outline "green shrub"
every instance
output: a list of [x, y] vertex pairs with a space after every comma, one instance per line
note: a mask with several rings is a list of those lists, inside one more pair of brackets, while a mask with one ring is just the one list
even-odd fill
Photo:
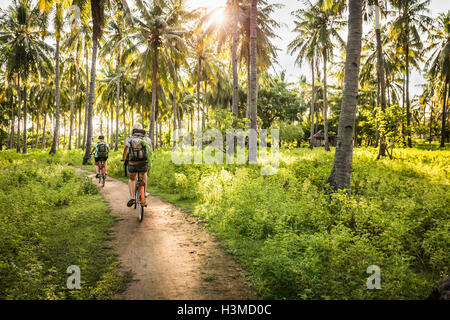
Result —
[[[60, 152], [58, 156], [52, 157], [40, 152], [33, 152], [27, 155], [20, 155], [10, 152], [0, 152], [0, 205], [2, 209], [0, 213], [0, 299], [100, 299], [109, 297], [123, 287], [125, 280], [118, 270], [116, 257], [104, 250], [110, 229], [115, 221], [109, 214], [107, 206], [90, 180], [76, 174], [75, 169], [60, 164], [69, 162], [78, 164], [79, 152]], [[66, 270], [69, 265], [78, 265], [81, 270], [81, 290], [68, 290], [66, 286], [67, 275]]]

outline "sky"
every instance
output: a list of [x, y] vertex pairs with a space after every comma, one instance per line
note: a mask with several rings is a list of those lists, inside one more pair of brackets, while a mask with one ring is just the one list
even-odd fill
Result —
[[[273, 67], [277, 73], [287, 69], [286, 74], [288, 81], [293, 82], [297, 82], [301, 75], [305, 75], [308, 80], [310, 80], [310, 69], [306, 66], [300, 67], [295, 65], [295, 57], [289, 55], [286, 49], [288, 45], [294, 38], [295, 34], [291, 32], [294, 26], [291, 14], [292, 11], [305, 7], [304, 2], [300, 0], [267, 0], [271, 3], [282, 3], [286, 6], [274, 13], [273, 18], [278, 21], [283, 22], [285, 26], [276, 31], [280, 38], [274, 39], [274, 43], [280, 50], [278, 56], [278, 66]], [[201, 7], [206, 7], [210, 10], [224, 5], [227, 0], [186, 0], [187, 5], [192, 8]], [[450, 10], [450, 0], [431, 0], [430, 8], [432, 17], [436, 17], [439, 13]], [[422, 75], [417, 71], [411, 72], [411, 81], [410, 88], [412, 96], [421, 92], [419, 85], [424, 82]], [[0, 8], [5, 9], [11, 2], [11, 0], [0, 0]], [[373, 27], [369, 24], [364, 26], [364, 32], [367, 32], [367, 28]], [[343, 39], [346, 40], [346, 32], [343, 32]], [[135, 1], [127, 0], [131, 4]], [[215, 18], [220, 19], [220, 15]]]

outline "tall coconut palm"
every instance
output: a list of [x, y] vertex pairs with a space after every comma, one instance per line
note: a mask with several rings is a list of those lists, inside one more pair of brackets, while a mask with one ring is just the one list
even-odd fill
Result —
[[48, 14], [53, 7], [55, 7], [54, 22], [54, 27], [55, 31], [54, 34], [56, 42], [55, 59], [55, 79], [56, 83], [55, 88], [55, 124], [52, 145], [49, 154], [55, 154], [58, 147], [59, 136], [60, 132], [60, 64], [60, 45], [61, 37], [63, 29], [63, 10], [69, 5], [68, 1], [56, 0], [39, 0], [38, 3], [39, 9], [44, 13]]
[[341, 189], [349, 187], [351, 183], [352, 162], [353, 152], [353, 139], [355, 127], [355, 122], [358, 97], [358, 81], [361, 52], [362, 32], [362, 4], [363, 0], [349, 0], [348, 32], [347, 43], [344, 86], [338, 129], [337, 145], [332, 170], [327, 181], [333, 189]]
[[433, 20], [428, 16], [429, 12], [428, 6], [430, 5], [430, 0], [390, 0], [393, 7], [398, 10], [398, 15], [392, 23], [391, 33], [393, 37], [397, 37], [404, 55], [405, 73], [405, 87], [406, 117], [406, 124], [407, 146], [412, 148], [411, 131], [411, 113], [409, 92], [410, 72], [410, 60], [412, 56], [411, 48], [417, 48], [422, 51], [423, 45], [421, 35], [426, 34]]
[[301, 9], [296, 11], [292, 12], [296, 20], [294, 22], [295, 26], [293, 30], [297, 35], [295, 39], [288, 45], [288, 49], [291, 55], [296, 54], [296, 64], [300, 66], [302, 65], [304, 60], [308, 60], [311, 68], [311, 95], [310, 118], [311, 123], [310, 128], [310, 148], [313, 149], [314, 145], [313, 137], [315, 133], [314, 128], [315, 98], [315, 72], [316, 48], [318, 45], [318, 35], [315, 23], [315, 16], [312, 10], [305, 9]]
[[[257, 14], [258, 16], [257, 0], [251, 0], [250, 21], [250, 38], [249, 61], [250, 79], [249, 83], [250, 105], [249, 109], [250, 111], [250, 128], [255, 136], [257, 128], [257, 93], [258, 89], [257, 68]], [[256, 137], [250, 138], [249, 149], [249, 154], [248, 163], [257, 163], [256, 154]]]
[[327, 84], [327, 60], [332, 57], [334, 47], [333, 43], [337, 43], [340, 48], [345, 47], [345, 44], [338, 32], [347, 23], [343, 20], [341, 20], [341, 14], [345, 6], [345, 2], [339, 1], [334, 1], [329, 5], [320, 7], [318, 6], [311, 6], [315, 15], [315, 26], [317, 30], [319, 46], [318, 47], [318, 51], [321, 55], [323, 66], [323, 106], [324, 128], [324, 134], [325, 150], [330, 151], [328, 133], [328, 106], [327, 95], [328, 91]]
[[[7, 76], [11, 79], [16, 78], [19, 101], [18, 120], [17, 151], [20, 152], [20, 112], [21, 102], [22, 98], [24, 102], [23, 111], [23, 152], [27, 153], [27, 118], [28, 106], [27, 91], [28, 79], [32, 73], [38, 73], [45, 77], [49, 69], [50, 61], [48, 56], [53, 49], [43, 41], [41, 34], [42, 29], [47, 23], [47, 17], [41, 13], [37, 7], [31, 7], [30, 1], [22, 0], [14, 0], [11, 6], [10, 5], [2, 19], [2, 29], [0, 32], [0, 50], [4, 56], [4, 60]], [[23, 87], [23, 96], [22, 91], [21, 83]]]
[[448, 102], [450, 98], [450, 11], [446, 11], [448, 12], [440, 14], [437, 21], [437, 26], [433, 28], [433, 32], [430, 36], [431, 44], [430, 49], [433, 50], [432, 54], [426, 65], [429, 70], [429, 72], [433, 79], [437, 78], [441, 80], [444, 86], [442, 100], [443, 100], [442, 117], [441, 138], [440, 147], [445, 147], [446, 126], [447, 108]]
[[118, 151], [119, 122], [118, 116], [119, 114], [120, 97], [121, 89], [121, 80], [123, 72], [123, 68], [121, 58], [124, 50], [131, 45], [128, 37], [125, 36], [128, 31], [125, 29], [124, 12], [117, 7], [111, 11], [113, 19], [109, 21], [106, 28], [106, 32], [108, 35], [108, 39], [102, 49], [102, 56], [106, 58], [108, 57], [115, 60], [116, 76], [116, 96], [115, 100], [116, 104], [116, 121], [114, 151]]
[[[386, 89], [385, 74], [384, 57], [382, 45], [381, 30], [381, 12], [378, 0], [372, 0], [370, 4], [373, 6], [374, 12], [374, 16], [376, 39], [377, 62], [378, 66], [378, 85], [380, 93], [380, 101], [381, 111], [383, 116], [386, 108]], [[380, 129], [381, 131], [379, 151], [377, 158], [378, 159], [386, 156], [386, 137], [384, 127]]]
[[[178, 29], [179, 21], [174, 21], [172, 14], [175, 12], [174, 6], [183, 5], [172, 1], [163, 0], [157, 1], [150, 5], [141, 0], [137, 0], [136, 4], [139, 14], [139, 18], [134, 19], [137, 30], [137, 32], [129, 36], [135, 43], [124, 54], [130, 54], [137, 51], [141, 62], [139, 73], [141, 78], [147, 83], [147, 76], [150, 71], [151, 75], [151, 84], [152, 100], [150, 116], [150, 139], [155, 146], [155, 123], [157, 110], [158, 96], [158, 79], [163, 71], [171, 64], [171, 57], [170, 52], [176, 50], [175, 45], [185, 46], [183, 38], [185, 31]], [[145, 48], [143, 52], [138, 52], [140, 47]]]
[[95, 96], [96, 64], [97, 56], [98, 44], [103, 32], [104, 20], [104, 16], [105, 0], [91, 0], [90, 2], [93, 25], [92, 38], [92, 48], [91, 69], [89, 91], [89, 98], [87, 114], [88, 121], [85, 153], [83, 159], [83, 164], [87, 164], [89, 159], [92, 146], [93, 130], [93, 121], [92, 121], [94, 112], [93, 107]]

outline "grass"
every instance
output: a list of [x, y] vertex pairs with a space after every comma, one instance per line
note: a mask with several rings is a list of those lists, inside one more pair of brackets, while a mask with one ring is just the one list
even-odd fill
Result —
[[[115, 221], [102, 197], [95, 186], [86, 178], [75, 173], [75, 169], [59, 164], [55, 159], [40, 152], [32, 152], [26, 156], [10, 152], [0, 152], [0, 179], [2, 183], [0, 187], [0, 204], [2, 209], [0, 213], [0, 299], [109, 299], [125, 288], [129, 275], [120, 272], [118, 259], [109, 247], [111, 229]], [[81, 273], [81, 290], [69, 290], [66, 285], [68, 275], [66, 271], [70, 265], [79, 265]]]
[[[259, 297], [273, 299], [422, 299], [428, 296], [439, 280], [449, 276], [450, 258], [448, 252], [450, 245], [450, 151], [433, 149], [394, 149], [394, 160], [386, 159], [375, 161], [377, 150], [370, 148], [355, 148], [351, 189], [333, 194], [325, 193], [324, 186], [332, 166], [333, 152], [303, 148], [281, 151], [279, 171], [273, 176], [260, 176], [260, 166], [228, 165], [174, 165], [169, 150], [155, 151], [150, 178], [150, 191], [192, 213], [219, 237], [224, 247], [245, 267], [248, 279]], [[44, 154], [43, 159], [52, 163], [81, 167], [81, 151], [61, 152], [50, 160]], [[367, 290], [367, 267], [377, 265], [381, 267], [382, 290]], [[120, 152], [110, 154], [108, 174], [125, 181]], [[39, 153], [30, 156], [39, 160]], [[83, 167], [93, 171], [92, 165]]]

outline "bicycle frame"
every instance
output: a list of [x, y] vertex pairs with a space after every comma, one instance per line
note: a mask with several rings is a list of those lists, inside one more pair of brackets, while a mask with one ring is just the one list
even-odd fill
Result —
[[[142, 206], [144, 207], [146, 206], [145, 195], [145, 183], [143, 179], [142, 180], [141, 172], [138, 172], [138, 177], [137, 177], [135, 193], [137, 196], [138, 192], [137, 192], [139, 189], [140, 198], [141, 199], [139, 199]], [[136, 200], [138, 200], [137, 198]]]
[[145, 183], [143, 179], [142, 180], [141, 172], [138, 172], [135, 190], [135, 197], [134, 206], [135, 210], [138, 206], [138, 216], [139, 222], [142, 222], [144, 214], [144, 207], [147, 207], [145, 196]]
[[106, 176], [106, 172], [104, 162], [103, 160], [99, 160], [99, 168], [102, 175]]

